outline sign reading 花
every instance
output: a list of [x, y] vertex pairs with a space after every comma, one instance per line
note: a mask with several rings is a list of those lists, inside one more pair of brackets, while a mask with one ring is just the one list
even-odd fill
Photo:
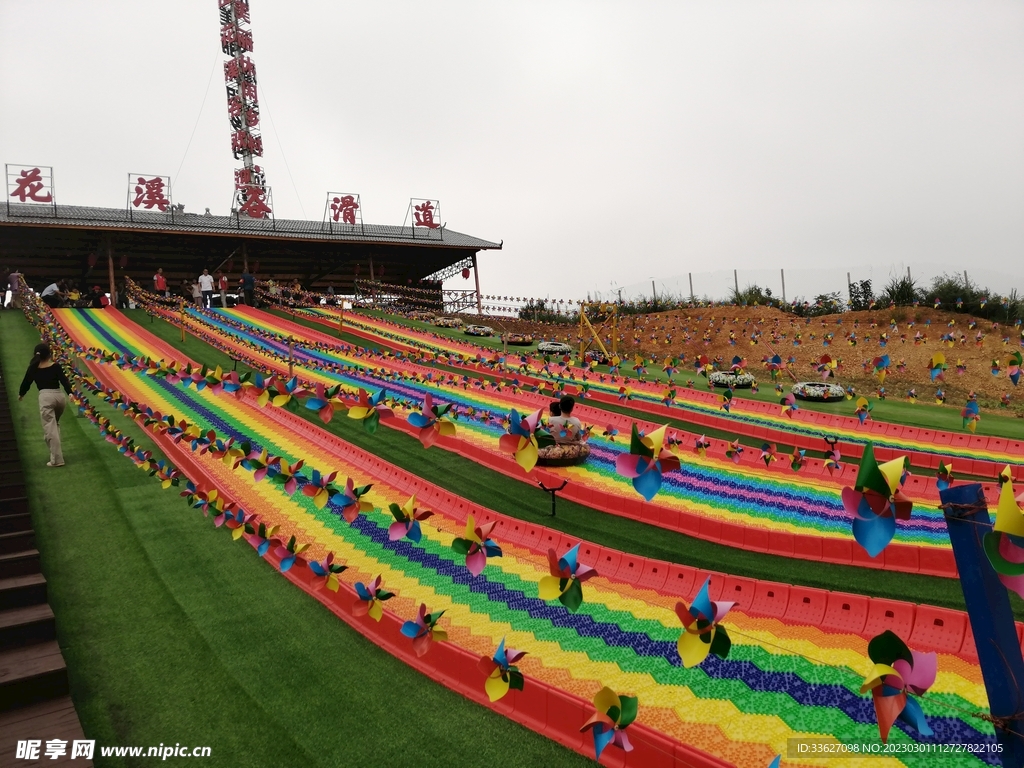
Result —
[[169, 176], [153, 176], [138, 174], [129, 174], [128, 198], [129, 210], [152, 211], [166, 212], [172, 207], [171, 189], [171, 181]]
[[325, 207], [325, 221], [332, 225], [337, 224], [351, 226], [362, 225], [361, 201], [359, 194], [328, 192]]
[[411, 199], [409, 209], [407, 213], [407, 220], [411, 212], [412, 223], [413, 229], [418, 228], [425, 228], [429, 230], [437, 229], [442, 226], [440, 219], [440, 204], [438, 200], [424, 199]]
[[48, 166], [31, 166], [15, 164], [5, 164], [5, 172], [7, 187], [7, 201], [28, 204], [38, 204], [54, 206], [55, 202], [53, 184], [53, 168]]

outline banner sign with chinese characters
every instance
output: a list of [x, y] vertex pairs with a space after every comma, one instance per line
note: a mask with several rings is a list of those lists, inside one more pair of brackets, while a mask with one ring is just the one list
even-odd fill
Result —
[[414, 199], [410, 199], [410, 203], [406, 217], [406, 221], [410, 218], [409, 214], [411, 213], [413, 231], [415, 232], [416, 228], [423, 228], [429, 231], [430, 230], [441, 228], [440, 213], [440, 204], [438, 200], [424, 199]]
[[131, 215], [136, 211], [154, 211], [165, 212], [169, 211], [172, 205], [171, 188], [171, 180], [169, 176], [129, 173], [128, 178], [128, 210]]
[[55, 208], [55, 199], [52, 167], [46, 166], [32, 166], [16, 164], [5, 164], [5, 171], [7, 190], [7, 203], [12, 202], [37, 205], [47, 205]]
[[333, 230], [334, 225], [361, 226], [363, 222], [362, 217], [360, 196], [357, 194], [328, 192], [325, 208], [325, 220]]

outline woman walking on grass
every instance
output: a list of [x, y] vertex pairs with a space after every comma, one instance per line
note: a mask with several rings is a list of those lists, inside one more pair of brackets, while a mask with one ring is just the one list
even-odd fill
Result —
[[34, 348], [34, 355], [19, 389], [19, 402], [23, 399], [34, 381], [39, 392], [38, 399], [44, 439], [50, 449], [50, 459], [46, 464], [50, 467], [59, 467], [64, 465], [59, 428], [59, 420], [66, 407], [65, 393], [71, 394], [71, 385], [61, 366], [52, 359], [51, 350], [47, 344], [41, 343]]

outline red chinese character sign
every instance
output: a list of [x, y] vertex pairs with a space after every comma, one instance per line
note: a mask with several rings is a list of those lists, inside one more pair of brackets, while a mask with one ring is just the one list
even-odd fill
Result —
[[[223, 53], [231, 58], [223, 63], [233, 156], [244, 163], [244, 168], [237, 170], [235, 188], [236, 208], [241, 214], [256, 218], [266, 218], [270, 213], [270, 195], [261, 169], [254, 163], [254, 158], [263, 156], [263, 144], [259, 129], [260, 119], [255, 61], [248, 55], [254, 50], [252, 30], [248, 28], [250, 13], [248, 0], [219, 0], [220, 32]], [[250, 175], [251, 179], [239, 181], [239, 173]]]
[[359, 195], [350, 193], [336, 193], [328, 192], [325, 208], [325, 220], [332, 228], [335, 224], [351, 226], [362, 226], [361, 200]]
[[5, 169], [7, 184], [7, 198], [8, 202], [31, 204], [55, 205], [53, 187], [53, 174], [52, 167], [44, 166], [31, 166], [12, 164], [6, 164]]
[[258, 219], [265, 219], [270, 217], [272, 213], [272, 198], [270, 188], [266, 186], [263, 171], [259, 166], [254, 166], [250, 169], [244, 168], [235, 170], [235, 193], [234, 206], [238, 215]]
[[128, 192], [129, 210], [168, 212], [171, 207], [171, 181], [169, 176], [155, 176], [140, 174], [129, 174], [129, 188]]
[[438, 200], [424, 199], [411, 199], [406, 218], [407, 220], [411, 217], [413, 229], [422, 228], [428, 230], [433, 230], [443, 227], [440, 218], [440, 204]]

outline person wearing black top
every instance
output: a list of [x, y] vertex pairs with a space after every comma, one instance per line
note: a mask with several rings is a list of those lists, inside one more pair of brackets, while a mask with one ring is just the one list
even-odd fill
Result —
[[46, 464], [51, 467], [59, 467], [64, 465], [59, 428], [59, 420], [66, 407], [65, 393], [71, 394], [71, 385], [61, 366], [52, 359], [51, 350], [47, 344], [42, 343], [35, 346], [33, 359], [30, 363], [19, 390], [19, 402], [26, 396], [34, 381], [39, 392], [38, 400], [45, 441], [50, 449], [50, 459]]

